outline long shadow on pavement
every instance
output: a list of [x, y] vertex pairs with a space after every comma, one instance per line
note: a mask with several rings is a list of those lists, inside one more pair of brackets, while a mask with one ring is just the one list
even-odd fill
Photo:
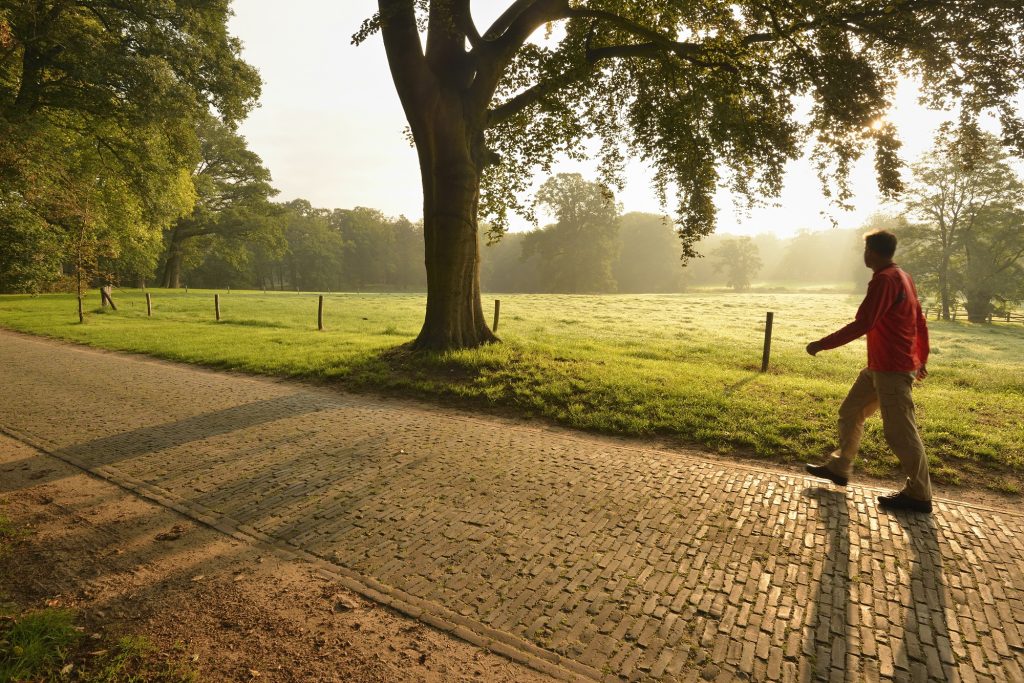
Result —
[[803, 644], [803, 653], [812, 664], [814, 677], [819, 680], [836, 680], [836, 674], [841, 681], [847, 673], [847, 654], [850, 650], [850, 614], [852, 607], [850, 596], [850, 542], [849, 537], [850, 517], [846, 493], [820, 487], [804, 489], [803, 494], [818, 503], [819, 527], [824, 527], [825, 543], [822, 549], [822, 569], [819, 577], [811, 577], [812, 582], [817, 578], [817, 589], [806, 608], [815, 612], [807, 624]]
[[904, 606], [905, 614], [903, 633], [894, 658], [896, 666], [904, 670], [895, 672], [895, 678], [915, 681], [938, 680], [958, 680], [957, 664], [951, 648], [947, 616], [949, 605], [948, 588], [943, 569], [943, 559], [938, 526], [934, 517], [900, 513], [894, 517], [908, 534], [913, 556], [907, 560], [912, 564], [910, 579], [911, 603]]
[[[148, 454], [286, 418], [316, 412], [329, 406], [313, 400], [306, 394], [298, 393], [267, 399], [193, 416], [182, 420], [133, 430], [55, 450], [52, 454], [66, 461], [91, 468], [114, 464]], [[13, 478], [4, 477], [0, 482], [0, 493], [22, 488]], [[58, 469], [53, 469], [34, 481], [35, 485], [62, 478]], [[4, 467], [13, 471], [26, 463], [15, 461]]]

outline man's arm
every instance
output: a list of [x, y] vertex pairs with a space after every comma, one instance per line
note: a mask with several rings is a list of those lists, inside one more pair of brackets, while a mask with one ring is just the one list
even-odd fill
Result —
[[868, 291], [858, 310], [854, 320], [850, 323], [832, 334], [810, 344], [805, 348], [809, 354], [814, 355], [819, 351], [831, 349], [844, 345], [864, 335], [873, 328], [881, 316], [893, 303], [896, 293], [889, 280], [877, 279], [873, 278], [868, 287]]

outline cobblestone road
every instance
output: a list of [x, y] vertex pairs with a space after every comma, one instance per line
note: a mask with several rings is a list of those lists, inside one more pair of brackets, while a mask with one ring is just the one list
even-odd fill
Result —
[[297, 549], [357, 582], [367, 594], [446, 630], [561, 674], [611, 680], [1024, 680], [1024, 516], [942, 501], [932, 517], [881, 513], [874, 503], [875, 490], [852, 486], [843, 492], [809, 479], [723, 463], [386, 400], [106, 353], [0, 332], [0, 428], [15, 437], [226, 531]]

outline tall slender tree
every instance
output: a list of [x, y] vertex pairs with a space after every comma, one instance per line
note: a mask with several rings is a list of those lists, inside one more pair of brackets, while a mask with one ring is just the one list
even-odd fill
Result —
[[[896, 136], [891, 126], [878, 125], [901, 73], [917, 73], [934, 102], [958, 100], [967, 116], [987, 108], [997, 110], [1007, 135], [1024, 151], [1024, 125], [1011, 100], [1024, 80], [1024, 4], [1016, 0], [867, 0], [843, 1], [739, 0], [730, 4], [703, 0], [512, 0], [488, 28], [477, 27], [469, 0], [378, 0], [378, 11], [353, 38], [357, 43], [379, 30], [419, 158], [424, 198], [424, 232], [428, 293], [425, 321], [415, 347], [437, 349], [473, 346], [492, 340], [480, 305], [478, 216], [502, 232], [509, 209], [530, 212], [515, 201], [536, 168], [549, 170], [556, 155], [583, 156], [587, 138], [601, 139], [601, 165], [607, 185], [618, 181], [627, 149], [653, 163], [658, 192], [674, 196], [683, 256], [692, 256], [698, 239], [714, 230], [714, 193], [722, 183], [746, 197], [779, 193], [785, 162], [800, 155], [806, 138], [814, 137], [820, 170], [841, 202], [850, 199], [845, 177], [853, 161], [873, 145], [881, 190], [889, 195], [900, 188]], [[797, 118], [797, 104], [806, 98], [813, 106], [807, 121]]]

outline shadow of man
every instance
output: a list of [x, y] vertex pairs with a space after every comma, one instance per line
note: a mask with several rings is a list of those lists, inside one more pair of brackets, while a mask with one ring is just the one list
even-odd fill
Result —
[[950, 605], [948, 582], [943, 569], [943, 560], [939, 526], [934, 516], [901, 512], [891, 515], [904, 530], [909, 540], [910, 588], [909, 604], [904, 602], [905, 617], [902, 634], [890, 634], [900, 639], [894, 653], [894, 679], [900, 681], [951, 681], [960, 679], [957, 661], [952, 650], [948, 625], [948, 612]]
[[849, 537], [850, 513], [845, 493], [826, 488], [805, 488], [802, 495], [817, 503], [819, 521], [815, 536], [824, 533], [824, 545], [818, 545], [822, 550], [820, 573], [817, 577], [817, 590], [806, 607], [814, 612], [805, 623], [803, 646], [803, 652], [814, 671], [801, 676], [802, 681], [810, 677], [805, 675], [811, 673], [815, 680], [855, 680], [848, 676], [847, 656], [850, 651], [850, 627], [853, 605], [850, 595], [850, 541]]

